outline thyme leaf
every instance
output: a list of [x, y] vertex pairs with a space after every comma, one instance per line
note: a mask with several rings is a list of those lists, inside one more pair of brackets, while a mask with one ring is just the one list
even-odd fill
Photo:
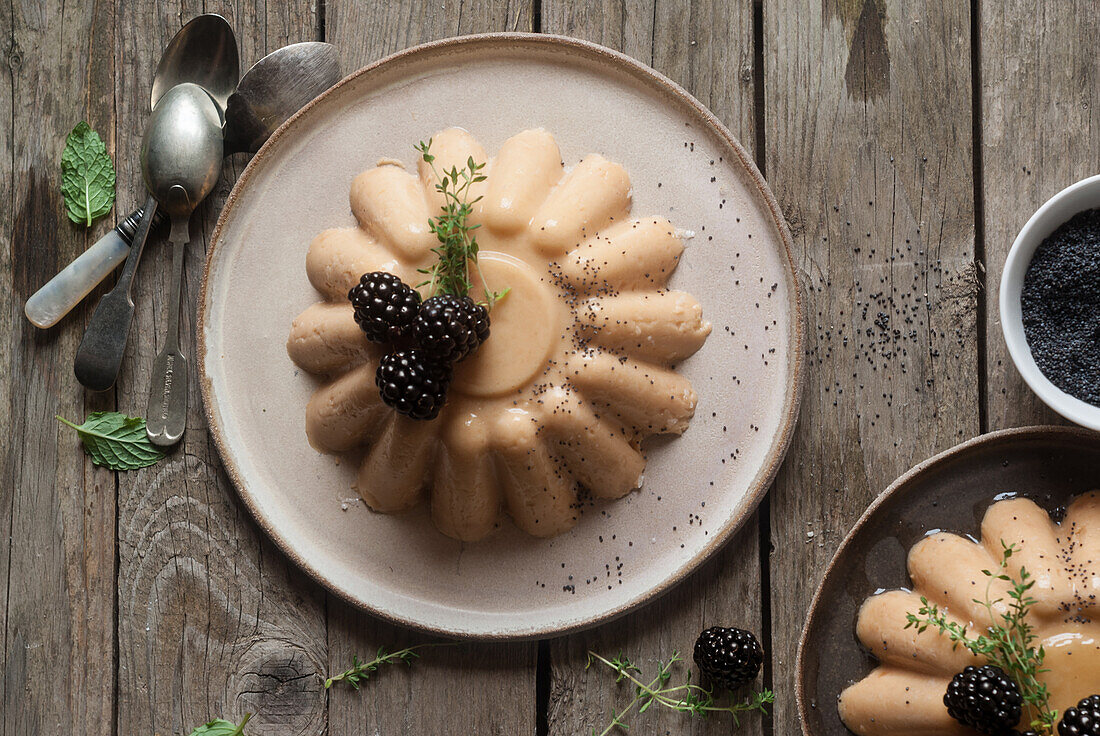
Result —
[[[984, 633], [972, 637], [966, 627], [947, 619], [946, 612], [922, 595], [920, 608], [916, 614], [908, 613], [906, 628], [916, 628], [921, 634], [930, 627], [953, 642], [954, 647], [963, 646], [971, 652], [1004, 671], [1020, 689], [1031, 728], [1041, 733], [1053, 735], [1059, 712], [1049, 707], [1048, 687], [1037, 678], [1048, 670], [1043, 667], [1045, 652], [1041, 645], [1036, 646], [1037, 638], [1026, 614], [1037, 601], [1029, 593], [1036, 582], [1022, 566], [1017, 580], [1007, 573], [1009, 561], [1018, 548], [1001, 540], [1002, 558], [996, 571], [983, 570], [987, 583], [984, 599], [973, 599], [988, 611], [991, 624]], [[993, 581], [1008, 582], [1007, 603], [1004, 598], [990, 599]], [[995, 607], [1004, 602], [1004, 612], [994, 611]]]
[[[690, 671], [682, 684], [670, 685], [674, 666], [683, 660], [675, 650], [669, 660], [659, 661], [656, 675], [646, 683], [639, 667], [620, 653], [615, 657], [609, 659], [589, 650], [586, 670], [595, 662], [601, 663], [611, 669], [616, 675], [615, 683], [627, 682], [633, 686], [634, 697], [625, 707], [612, 713], [611, 721], [598, 735], [606, 736], [616, 729], [627, 731], [629, 727], [624, 719], [637, 706], [639, 715], [655, 705], [703, 719], [713, 713], [731, 713], [735, 726], [739, 726], [738, 713], [755, 711], [767, 714], [766, 705], [774, 702], [774, 694], [768, 689], [753, 693], [749, 699], [724, 705], [718, 703], [713, 691], [691, 682]], [[591, 729], [592, 736], [597, 736], [597, 729]]]

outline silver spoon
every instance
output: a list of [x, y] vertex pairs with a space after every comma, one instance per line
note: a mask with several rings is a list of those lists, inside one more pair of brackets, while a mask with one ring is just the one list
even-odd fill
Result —
[[173, 247], [173, 277], [168, 316], [168, 328], [164, 346], [154, 364], [146, 416], [148, 438], [155, 444], [165, 446], [177, 443], [186, 428], [188, 381], [187, 360], [179, 345], [179, 323], [184, 259], [189, 238], [189, 219], [195, 208], [214, 188], [221, 170], [223, 154], [222, 116], [216, 101], [199, 85], [185, 83], [167, 90], [154, 109], [142, 145], [143, 176], [148, 189], [171, 218], [170, 242]]
[[219, 107], [224, 110], [229, 97], [237, 86], [239, 77], [239, 60], [237, 44], [231, 26], [225, 18], [216, 14], [202, 14], [194, 18], [186, 24], [174, 35], [160, 61], [154, 79], [151, 94], [151, 106], [155, 108], [162, 96], [178, 84], [189, 82], [203, 87], [217, 102]]
[[[266, 56], [250, 68], [227, 101], [225, 133], [225, 155], [240, 152], [255, 153], [277, 128], [309, 101], [342, 78], [337, 49], [329, 43], [305, 42], [284, 47]], [[32, 324], [41, 328], [52, 327], [125, 260], [143, 212], [140, 207], [122, 220], [117, 227], [91, 246], [36, 292], [25, 304], [25, 314]], [[165, 219], [162, 212], [153, 222], [154, 229]]]
[[[89, 323], [74, 362], [74, 373], [84, 386], [93, 390], [106, 390], [113, 386], [121, 367], [134, 308], [131, 296], [132, 283], [148, 235], [157, 220], [157, 200], [151, 195], [141, 210], [141, 218], [129, 217], [134, 229], [132, 243], [127, 252], [122, 237], [113, 237], [114, 231], [79, 257], [30, 299], [24, 309], [33, 323], [45, 326], [53, 324], [110, 272], [105, 265], [125, 258], [126, 262], [113, 289], [101, 299]], [[175, 34], [160, 61], [151, 96], [151, 109], [163, 92], [162, 86], [169, 82], [176, 84], [200, 78], [219, 86], [236, 84], [239, 72], [235, 36], [225, 18], [210, 14], [196, 17]], [[218, 58], [225, 67], [215, 73], [186, 71], [178, 64], [165, 61], [173, 58], [184, 58], [201, 61], [205, 58]], [[88, 284], [85, 274], [96, 276], [95, 280]]]
[[[130, 292], [133, 276], [159, 204], [173, 220], [172, 242], [187, 241], [186, 216], [181, 229], [177, 222], [184, 211], [188, 215], [213, 187], [220, 172], [222, 143], [221, 116], [217, 104], [203, 88], [191, 83], [184, 83], [173, 88], [162, 97], [150, 117], [142, 143], [142, 166], [146, 185], [150, 193], [129, 254], [117, 284], [97, 305], [75, 357], [74, 370], [79, 382], [92, 390], [105, 390], [114, 384], [121, 366], [134, 307]], [[182, 261], [177, 263], [174, 255], [174, 266], [181, 269]]]
[[313, 99], [340, 80], [342, 76], [338, 54], [335, 45], [321, 42], [304, 42], [285, 46], [267, 55], [250, 68], [228, 100], [226, 108], [225, 143], [225, 155], [241, 152], [255, 153], [280, 125]]

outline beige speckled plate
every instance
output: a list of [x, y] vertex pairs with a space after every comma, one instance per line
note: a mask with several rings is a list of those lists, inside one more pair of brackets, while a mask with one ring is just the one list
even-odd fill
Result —
[[[787, 233], [774, 198], [744, 150], [709, 112], [674, 83], [620, 54], [584, 42], [542, 35], [504, 34], [445, 40], [400, 52], [345, 79], [284, 125], [249, 164], [225, 206], [210, 249], [199, 311], [199, 361], [206, 414], [229, 475], [259, 523], [291, 558], [336, 594], [387, 619], [445, 634], [489, 639], [534, 637], [574, 630], [618, 615], [672, 587], [712, 553], [750, 516], [777, 471], [794, 426], [801, 382], [801, 317]], [[592, 151], [624, 164], [633, 181], [634, 215], [662, 215], [694, 233], [671, 285], [696, 294], [715, 330], [702, 350], [680, 366], [700, 395], [695, 421], [683, 437], [652, 442], [643, 489], [622, 500], [588, 509], [574, 530], [551, 540], [530, 539], [507, 522], [485, 542], [463, 545], [437, 533], [423, 508], [403, 516], [376, 515], [357, 500], [350, 486], [356, 469], [310, 449], [304, 433], [304, 407], [315, 385], [286, 356], [284, 345], [292, 318], [316, 299], [303, 268], [308, 244], [321, 229], [354, 224], [347, 198], [352, 178], [384, 156], [414, 164], [413, 143], [449, 126], [465, 127], [493, 153], [507, 137], [525, 128], [543, 126], [556, 137], [568, 167]]]

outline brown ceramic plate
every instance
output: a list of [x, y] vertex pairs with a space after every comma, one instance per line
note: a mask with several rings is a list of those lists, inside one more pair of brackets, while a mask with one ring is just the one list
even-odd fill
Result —
[[842, 736], [850, 734], [838, 717], [836, 702], [841, 690], [869, 673], [876, 661], [860, 647], [855, 635], [856, 614], [865, 598], [879, 590], [907, 587], [906, 558], [909, 548], [933, 528], [976, 536], [987, 507], [1003, 494], [1024, 495], [1050, 511], [1064, 505], [1071, 497], [1096, 488], [1100, 480], [1100, 434], [1070, 427], [1034, 427], [993, 432], [956, 446], [914, 467], [885, 490], [861, 517], [838, 549], [814, 598], [799, 646], [797, 696], [804, 734], [815, 736]]
[[[523, 638], [569, 631], [621, 614], [674, 585], [711, 554], [751, 515], [776, 472], [791, 437], [801, 385], [801, 316], [787, 233], [773, 196], [745, 151], [709, 112], [674, 83], [624, 56], [585, 42], [540, 35], [508, 34], [460, 38], [424, 45], [389, 57], [343, 80], [282, 127], [251, 162], [226, 203], [210, 248], [200, 308], [199, 356], [204, 404], [214, 439], [240, 495], [259, 523], [289, 556], [328, 588], [353, 603], [395, 621], [450, 635], [483, 638]], [[284, 347], [291, 319], [317, 298], [306, 278], [304, 260], [308, 244], [321, 229], [354, 224], [348, 202], [349, 183], [359, 173], [387, 156], [414, 165], [414, 143], [452, 125], [468, 129], [492, 155], [506, 138], [526, 128], [542, 126], [555, 136], [568, 167], [593, 150], [624, 165], [632, 178], [635, 215], [659, 215], [695, 232], [671, 284], [696, 295], [715, 330], [702, 350], [679, 366], [700, 395], [696, 417], [684, 437], [652, 443], [643, 489], [624, 499], [588, 510], [573, 530], [549, 541], [529, 538], [507, 522], [485, 542], [463, 545], [436, 532], [423, 508], [402, 516], [375, 515], [354, 497], [354, 465], [312, 451], [304, 434], [304, 408], [316, 383], [291, 364]]]

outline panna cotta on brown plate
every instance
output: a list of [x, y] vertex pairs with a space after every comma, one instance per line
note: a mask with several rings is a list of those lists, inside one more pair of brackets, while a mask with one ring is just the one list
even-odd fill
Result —
[[[911, 588], [883, 591], [866, 599], [859, 611], [856, 630], [860, 643], [880, 662], [872, 672], [840, 693], [838, 708], [842, 723], [859, 736], [894, 734], [975, 734], [949, 715], [943, 698], [953, 677], [967, 667], [985, 665], [986, 659], [956, 645], [936, 627], [910, 626], [910, 615], [917, 615], [927, 602], [937, 607], [951, 621], [977, 636], [999, 621], [1011, 602], [1009, 595], [1010, 583], [1028, 576], [1034, 583], [1029, 593], [1034, 600], [1025, 617], [1045, 655], [1038, 678], [1049, 690], [1049, 708], [1062, 713], [1087, 696], [1100, 692], [1100, 490], [1080, 495], [1069, 504], [1060, 523], [1052, 520], [1046, 511], [1027, 498], [1010, 498], [993, 503], [984, 514], [980, 540], [935, 530], [912, 546], [907, 557]], [[1036, 714], [1025, 707], [1019, 727], [1025, 731]], [[984, 571], [999, 571], [1003, 560], [1007, 581]], [[1005, 547], [1013, 549], [1006, 558]]]
[[[322, 380], [305, 410], [308, 442], [325, 453], [351, 453], [360, 464], [355, 490], [374, 511], [402, 512], [430, 497], [432, 520], [442, 533], [463, 541], [481, 540], [497, 526], [503, 508], [518, 527], [535, 536], [550, 537], [573, 527], [581, 510], [581, 490], [602, 501], [619, 498], [641, 485], [646, 460], [640, 444], [647, 436], [684, 433], [698, 401], [691, 383], [676, 372], [674, 365], [698, 351], [711, 331], [696, 297], [665, 285], [677, 266], [688, 233], [662, 217], [633, 217], [631, 181], [623, 166], [592, 153], [567, 170], [552, 134], [536, 128], [509, 137], [492, 160], [471, 133], [452, 127], [430, 141], [434, 164], [421, 160], [415, 173], [386, 160], [360, 174], [351, 185], [350, 204], [358, 225], [322, 231], [307, 249], [306, 274], [322, 299], [294, 319], [286, 349], [297, 366]], [[476, 351], [455, 366], [445, 405], [433, 419], [412, 419], [386, 405], [375, 382], [384, 347], [371, 343], [357, 324], [348, 292], [367, 274], [386, 271], [431, 297], [430, 273], [440, 241], [429, 222], [441, 212], [440, 172], [462, 169], [469, 162], [485, 162], [484, 179], [469, 185], [470, 218], [478, 244], [471, 296], [503, 288], [507, 293], [491, 305], [491, 334]]]

